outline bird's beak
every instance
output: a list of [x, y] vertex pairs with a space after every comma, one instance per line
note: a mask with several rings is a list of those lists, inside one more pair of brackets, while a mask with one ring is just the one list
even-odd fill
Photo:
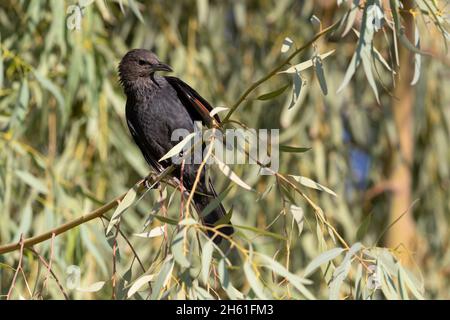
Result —
[[165, 71], [172, 72], [173, 70], [170, 66], [164, 63], [160, 62], [158, 64], [154, 65], [154, 71]]

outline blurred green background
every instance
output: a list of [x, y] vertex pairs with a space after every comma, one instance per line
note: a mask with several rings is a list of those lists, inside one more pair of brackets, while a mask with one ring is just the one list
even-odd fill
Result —
[[[0, 245], [19, 241], [20, 235], [36, 235], [89, 212], [126, 191], [150, 171], [131, 138], [124, 118], [125, 98], [118, 83], [117, 66], [121, 57], [131, 48], [151, 49], [174, 69], [174, 74], [187, 82], [213, 105], [230, 107], [251, 84], [277, 66], [287, 55], [279, 51], [286, 36], [298, 47], [349, 12], [351, 1], [303, 1], [297, 0], [225, 1], [212, 0], [182, 1], [85, 1], [57, 0], [19, 1], [7, 0], [0, 2]], [[350, 244], [360, 241], [367, 247], [386, 246], [423, 284], [425, 298], [450, 299], [450, 237], [448, 225], [450, 216], [450, 70], [445, 37], [430, 12], [425, 14], [418, 1], [404, 1], [403, 22], [409, 37], [416, 23], [421, 35], [421, 48], [433, 56], [422, 56], [419, 81], [410, 86], [414, 71], [414, 54], [395, 40], [388, 26], [377, 33], [372, 44], [396, 71], [395, 75], [380, 64], [374, 70], [380, 101], [379, 105], [361, 65], [346, 88], [337, 94], [358, 42], [352, 30], [343, 37], [337, 32], [323, 36], [291, 62], [296, 63], [311, 59], [315, 51], [322, 53], [335, 49], [334, 53], [323, 61], [328, 94], [323, 96], [313, 68], [306, 70], [301, 74], [306, 83], [296, 104], [290, 110], [291, 88], [272, 100], [262, 101], [254, 98], [290, 83], [290, 76], [278, 75], [263, 84], [249, 96], [232, 118], [252, 128], [280, 128], [282, 145], [312, 147], [307, 153], [281, 153], [280, 172], [308, 177], [332, 189], [339, 197], [307, 188], [303, 190], [322, 209], [339, 234]], [[316, 221], [313, 211], [303, 198], [292, 199], [304, 210], [305, 228], [299, 236], [291, 217], [286, 213], [283, 192], [274, 187], [262, 200], [258, 197], [275, 182], [275, 177], [259, 177], [257, 167], [235, 165], [232, 169], [258, 192], [253, 193], [234, 187], [224, 200], [224, 207], [233, 209], [233, 222], [287, 236], [289, 241], [260, 237], [253, 239], [256, 247], [298, 274], [326, 248], [335, 246], [329, 236], [322, 245], [316, 233]], [[80, 266], [83, 287], [99, 281], [111, 281], [112, 251], [101, 220], [97, 219], [56, 238], [52, 247], [48, 241], [35, 247], [48, 261], [51, 250], [54, 270], [65, 287], [68, 265]], [[128, 236], [146, 268], [157, 259], [162, 239], [140, 239], [131, 234], [141, 232], [148, 213], [160, 196], [159, 191], [151, 191], [122, 218], [121, 229]], [[63, 298], [56, 284], [49, 280], [46, 291], [39, 292], [46, 270], [32, 254], [26, 253], [24, 270], [30, 290], [20, 275], [12, 298], [24, 297]], [[20, 255], [16, 252], [0, 256], [0, 295], [6, 297]], [[122, 238], [118, 240], [121, 254], [117, 267], [122, 273], [129, 269], [133, 254]], [[310, 289], [317, 298], [327, 298], [328, 292], [326, 276], [316, 275]], [[95, 293], [76, 291], [69, 293], [74, 298], [111, 298], [109, 283]], [[448, 28], [448, 2], [434, 1], [440, 13], [443, 28]], [[219, 173], [214, 175], [218, 191], [223, 191], [230, 182]], [[356, 11], [355, 28], [359, 30], [365, 0]], [[236, 276], [235, 286], [242, 292], [248, 291], [248, 283]], [[179, 209], [177, 194], [168, 214], [177, 217]], [[78, 3], [83, 10], [79, 22], [70, 7]], [[340, 298], [351, 298], [352, 284], [350, 280], [346, 292]], [[135, 264], [133, 280], [143, 273]], [[382, 1], [388, 17], [388, 1]], [[310, 21], [313, 14], [322, 24]], [[385, 229], [401, 216], [391, 228]]]

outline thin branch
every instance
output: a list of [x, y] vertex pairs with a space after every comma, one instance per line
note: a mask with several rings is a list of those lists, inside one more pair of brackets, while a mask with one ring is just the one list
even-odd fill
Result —
[[232, 107], [225, 117], [222, 122], [224, 123], [228, 121], [233, 113], [236, 111], [241, 104], [253, 90], [254, 90], [260, 85], [268, 80], [277, 74], [285, 65], [289, 64], [292, 59], [301, 52], [305, 50], [321, 37], [331, 31], [340, 24], [341, 20], [340, 18], [339, 20], [328, 27], [324, 29], [318, 33], [301, 47], [297, 49], [290, 55], [279, 65], [276, 67], [266, 75], [257, 81], [252, 84], [240, 97]]
[[52, 261], [54, 248], [54, 244], [55, 234], [52, 234], [50, 249], [49, 264], [48, 262], [47, 273], [41, 290], [41, 294], [42, 294], [46, 287], [52, 265]]
[[112, 300], [116, 300], [116, 283], [117, 279], [116, 275], [116, 271], [117, 265], [116, 267], [118, 245], [117, 240], [120, 228], [120, 217], [119, 220], [116, 226], [116, 232], [114, 236], [113, 248], [113, 252], [112, 271]]
[[19, 242], [20, 253], [18, 265], [15, 271], [15, 272], [11, 285], [7, 294], [6, 300], [10, 300], [12, 292], [15, 286], [16, 280], [19, 272], [22, 268], [23, 251], [24, 247], [24, 243], [23, 234], [21, 234]]
[[[119, 227], [118, 231], [119, 233], [126, 242], [133, 253], [135, 258], [138, 262], [143, 272], [147, 271], [146, 270], [142, 262], [133, 246], [130, 241], [123, 232], [122, 232]], [[102, 216], [101, 219], [105, 219], [105, 220], [109, 221], [110, 219], [104, 216]], [[107, 226], [104, 224], [103, 224], [105, 231]], [[103, 223], [103, 220], [102, 221]]]
[[[117, 206], [126, 194], [125, 193], [90, 213], [68, 222], [60, 226], [40, 235], [30, 238], [24, 240], [23, 243], [24, 247], [30, 247], [37, 244], [52, 238], [53, 233], [56, 236], [76, 227], [82, 224], [99, 217], [110, 210]], [[14, 251], [20, 248], [20, 243], [12, 243], [0, 247], [0, 254], [2, 254]]]
[[[94, 219], [103, 216], [107, 212], [112, 209], [116, 207], [125, 196], [126, 192], [125, 193], [106, 204], [88, 214], [82, 216], [66, 223], [47, 232], [40, 235], [23, 240], [23, 247], [28, 248], [32, 246], [52, 238], [53, 234], [56, 236]], [[2, 246], [0, 246], [0, 254], [3, 254], [17, 250], [21, 248], [21, 242], [17, 243], [13, 243]], [[155, 184], [160, 181], [172, 171], [173, 167], [171, 166], [157, 176], [154, 183]], [[145, 188], [145, 179], [144, 179], [138, 183], [138, 192]]]
[[69, 300], [69, 296], [68, 295], [65, 291], [56, 275], [51, 268], [47, 262], [35, 249], [31, 247], [32, 248], [27, 248], [27, 250], [31, 251], [41, 262], [49, 271], [52, 276], [55, 280], [59, 288], [66, 300]]

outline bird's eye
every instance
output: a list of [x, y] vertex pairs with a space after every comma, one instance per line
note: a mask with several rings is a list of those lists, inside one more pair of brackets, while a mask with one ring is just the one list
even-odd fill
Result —
[[139, 65], [145, 65], [146, 63], [146, 61], [142, 59], [141, 59], [138, 61]]

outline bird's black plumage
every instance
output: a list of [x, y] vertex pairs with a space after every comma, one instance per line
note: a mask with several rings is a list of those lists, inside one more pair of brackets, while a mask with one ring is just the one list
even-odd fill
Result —
[[[140, 149], [145, 159], [157, 172], [161, 172], [171, 164], [171, 160], [158, 161], [179, 142], [171, 140], [172, 132], [177, 129], [185, 129], [190, 132], [194, 132], [194, 121], [201, 121], [209, 125], [213, 120], [208, 113], [213, 109], [209, 103], [188, 85], [176, 77], [162, 76], [155, 74], [156, 71], [172, 71], [169, 66], [160, 62], [156, 55], [147, 50], [141, 49], [135, 49], [127, 53], [122, 59], [119, 65], [120, 81], [127, 97], [126, 110], [127, 123], [134, 140]], [[193, 198], [196, 209], [200, 214], [205, 207], [217, 197], [211, 181], [206, 181], [206, 176], [203, 170]], [[199, 164], [185, 164], [182, 177], [184, 187], [188, 190], [192, 188], [199, 168]], [[226, 213], [221, 204], [202, 220], [207, 225], [212, 226], [223, 217]], [[233, 233], [232, 225], [220, 228], [220, 232], [229, 235]], [[181, 176], [181, 167], [176, 165], [173, 175], [177, 177]], [[218, 236], [214, 240], [219, 243], [222, 237]], [[209, 232], [210, 237], [215, 233]], [[215, 121], [219, 121], [217, 115]]]

